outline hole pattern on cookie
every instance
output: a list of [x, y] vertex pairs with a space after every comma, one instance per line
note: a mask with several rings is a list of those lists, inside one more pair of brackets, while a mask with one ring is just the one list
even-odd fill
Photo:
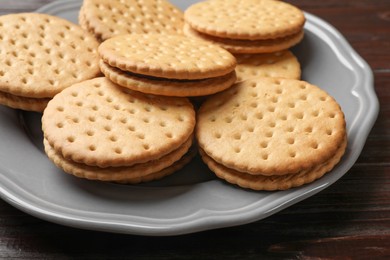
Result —
[[[146, 150], [152, 157], [157, 159], [161, 150], [168, 152], [170, 145], [178, 145], [189, 137], [193, 130], [195, 113], [192, 106], [188, 100], [180, 98], [167, 98], [144, 95], [132, 92], [125, 92], [104, 78], [98, 78], [81, 84], [77, 84], [62, 92], [58, 99], [64, 98], [65, 102], [61, 101], [56, 105], [54, 110], [47, 109], [57, 116], [44, 115], [43, 125], [47, 125], [47, 121], [57, 117], [56, 123], [61, 118], [61, 128], [57, 126], [59, 130], [46, 135], [57, 143], [55, 147], [61, 146], [64, 154], [82, 153], [83, 148], [87, 154], [72, 157], [87, 162], [92, 165], [97, 164], [105, 167], [112, 164], [119, 166], [127, 163], [121, 161], [130, 161], [141, 156]], [[66, 138], [66, 133], [70, 133], [77, 138], [70, 145], [62, 146], [61, 138]], [[104, 80], [104, 84], [94, 84]], [[102, 158], [107, 162], [99, 162]], [[130, 95], [132, 102], [128, 102]], [[88, 148], [94, 146], [93, 151]], [[57, 101], [56, 97], [53, 102]]]
[[237, 74], [237, 81], [241, 81], [252, 78], [259, 77], [278, 77], [298, 79], [300, 78], [300, 65], [296, 57], [289, 51], [283, 51], [283, 52], [260, 54], [236, 54], [237, 64], [236, 70]]
[[261, 159], [266, 160], [268, 160], [269, 156], [269, 154], [267, 153], [262, 153], [261, 158]]
[[99, 48], [99, 53], [105, 61], [123, 70], [139, 74], [165, 78], [184, 79], [203, 79], [212, 77], [223, 76], [233, 71], [236, 63], [235, 58], [227, 51], [215, 45], [210, 45], [202, 41], [176, 35], [170, 35], [163, 37], [153, 34], [144, 34], [140, 35], [124, 35], [103, 42]]
[[[332, 146], [332, 142], [341, 142], [345, 134], [345, 122], [339, 106], [331, 97], [318, 88], [302, 81], [285, 79], [259, 78], [238, 83], [234, 90], [227, 91], [209, 99], [204, 103], [199, 111], [198, 120], [199, 129], [198, 134], [199, 144], [207, 153], [211, 154], [225, 165], [231, 165], [236, 168], [242, 167], [242, 171], [256, 171], [261, 168], [257, 173], [270, 171], [285, 172], [295, 171], [301, 167], [310, 167], [316, 161], [320, 162], [331, 155], [338, 144]], [[241, 142], [245, 143], [245, 148], [238, 155], [233, 147], [227, 144], [234, 144], [239, 146]], [[217, 138], [216, 132], [210, 133], [206, 131], [207, 127], [218, 128], [218, 135], [224, 138]], [[207, 146], [203, 140], [213, 140], [212, 150], [207, 151]], [[263, 158], [265, 153], [267, 158], [263, 164], [250, 158]], [[215, 105], [219, 102], [223, 104], [223, 108], [219, 108]], [[281, 162], [277, 162], [278, 158], [284, 158]], [[203, 117], [204, 112], [208, 117]], [[217, 119], [214, 123], [213, 118]]]
[[[1, 79], [0, 90], [4, 90], [5, 87], [9, 88], [11, 92], [17, 95], [40, 97], [52, 97], [63, 89], [77, 82], [97, 76], [99, 72], [97, 51], [98, 43], [92, 36], [85, 37], [85, 41], [81, 43], [78, 39], [79, 35], [85, 34], [83, 30], [77, 26], [67, 21], [57, 17], [40, 14], [30, 13], [23, 13], [21, 14], [14, 14], [0, 17], [1, 22], [4, 24], [0, 33], [1, 42], [0, 43], [0, 48], [6, 56], [5, 62], [0, 65], [0, 71], [7, 65], [9, 73]], [[28, 75], [28, 79], [23, 81], [24, 88], [19, 88], [17, 83], [14, 79], [24, 75]], [[70, 58], [76, 60], [81, 64], [73, 66], [68, 66]], [[75, 43], [79, 46], [79, 50], [75, 51], [70, 46]], [[87, 68], [82, 64], [87, 62], [91, 65]], [[50, 85], [41, 84], [46, 81]], [[75, 77], [69, 77], [69, 75], [75, 75]], [[17, 59], [19, 62], [12, 62]]]
[[179, 10], [172, 6], [169, 2], [160, 0], [146, 2], [139, 0], [134, 0], [129, 2], [115, 1], [101, 1], [97, 3], [94, 1], [85, 1], [84, 5], [85, 7], [83, 12], [89, 26], [104, 40], [120, 34], [145, 33], [164, 33], [169, 34], [176, 33], [181, 33], [181, 29], [184, 22], [183, 14]]

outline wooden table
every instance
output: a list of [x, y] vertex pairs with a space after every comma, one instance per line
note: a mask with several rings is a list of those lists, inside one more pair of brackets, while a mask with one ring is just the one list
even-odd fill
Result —
[[[304, 259], [324, 258], [328, 259], [363, 258], [375, 259], [384, 258], [390, 259], [390, 4], [389, 0], [288, 0], [293, 4], [308, 12], [317, 15], [335, 26], [373, 69], [375, 77], [375, 88], [381, 104], [381, 110], [376, 123], [369, 136], [364, 149], [358, 161], [346, 175], [329, 188], [312, 197], [263, 220], [246, 225], [174, 237], [146, 237], [95, 232], [75, 229], [46, 222], [23, 213], [0, 200], [0, 258], [45, 259], [65, 259], [70, 258], [109, 259], [118, 257], [136, 259], [172, 258], [195, 259], [237, 259], [252, 258], [256, 259], [273, 258]], [[0, 14], [32, 11], [52, 0], [0, 0]]]

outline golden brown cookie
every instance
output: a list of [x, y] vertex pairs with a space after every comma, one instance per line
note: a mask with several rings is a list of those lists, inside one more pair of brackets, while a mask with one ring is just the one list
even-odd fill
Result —
[[193, 29], [186, 23], [183, 29], [184, 34], [190, 37], [198, 39], [203, 40], [209, 43], [215, 44], [227, 50], [232, 53], [268, 53], [280, 51], [285, 50], [292, 47], [297, 44], [303, 39], [304, 35], [304, 31], [302, 30], [294, 34], [283, 37], [274, 38], [259, 40], [249, 40], [233, 39], [217, 37], [201, 33]]
[[142, 182], [148, 182], [158, 180], [164, 177], [172, 174], [180, 170], [184, 167], [191, 162], [192, 159], [196, 156], [197, 152], [197, 151], [194, 145], [184, 156], [170, 166], [158, 172], [157, 172], [147, 175], [135, 178], [130, 178], [123, 180], [119, 181], [115, 181], [124, 184], [136, 184]]
[[189, 38], [179, 35], [167, 35], [163, 37], [158, 34], [134, 34], [115, 37], [105, 41], [99, 47], [99, 53], [103, 61], [109, 65], [132, 73], [161, 78], [192, 80], [223, 76], [233, 71], [236, 65], [236, 60], [229, 52], [215, 45], [211, 45], [199, 40]]
[[192, 104], [185, 98], [155, 96], [124, 89], [103, 77], [76, 84], [66, 89], [54, 97], [49, 103], [43, 114], [42, 125], [44, 136], [52, 148], [66, 159], [92, 166], [104, 167], [129, 166], [158, 159], [168, 154], [182, 146], [192, 134], [195, 123], [195, 114]]
[[31, 13], [5, 15], [0, 17], [0, 56], [2, 61], [0, 64], [0, 91], [16, 96], [30, 98], [50, 98], [64, 89], [75, 83], [95, 77], [100, 73], [98, 62], [98, 55], [97, 51], [98, 43], [94, 38], [77, 25], [63, 19], [45, 14]]
[[100, 60], [100, 68], [104, 75], [113, 82], [119, 85], [133, 90], [151, 94], [169, 96], [179, 96], [183, 97], [198, 96], [203, 96], [213, 94], [224, 90], [232, 86], [236, 80], [236, 74], [234, 70], [226, 75], [219, 77], [196, 80], [180, 80], [146, 77], [142, 75], [126, 72], [110, 66], [104, 62]]
[[256, 78], [237, 83], [231, 88], [221, 93], [216, 94], [203, 103], [198, 112], [196, 134], [200, 148], [210, 157], [218, 163], [235, 170], [255, 175], [283, 175], [306, 170], [328, 161], [337, 151], [346, 135], [344, 114], [335, 99], [319, 88], [306, 82], [292, 79], [270, 78]]
[[280, 52], [257, 54], [237, 54], [235, 55], [237, 62], [236, 72], [237, 74], [237, 81], [242, 81], [250, 78], [259, 77], [276, 77], [285, 78], [300, 79], [301, 75], [301, 71], [300, 64], [297, 58], [291, 51], [286, 50]]
[[222, 38], [246, 40], [260, 40], [284, 37], [295, 34], [301, 31], [305, 22], [305, 18], [303, 12], [299, 9], [287, 3], [279, 1], [261, 0], [209, 0], [197, 3], [189, 7], [185, 12], [185, 21], [195, 30], [204, 34]]
[[80, 178], [83, 178], [91, 180], [110, 181], [125, 183], [137, 183], [159, 179], [174, 172], [175, 171], [181, 168], [190, 161], [195, 154], [196, 148], [189, 149], [192, 143], [192, 136], [183, 145], [176, 150], [156, 160], [131, 166], [113, 167], [108, 167], [102, 168], [95, 166], [90, 166], [72, 161], [66, 159], [52, 148], [46, 139], [44, 141], [45, 152], [53, 163], [66, 172]]
[[80, 17], [83, 24], [87, 31], [91, 31], [97, 39], [105, 40], [123, 34], [156, 33], [160, 33], [168, 35], [175, 34], [181, 34], [183, 22], [183, 12], [177, 8], [168, 1], [164, 0], [155, 0], [151, 1], [137, 0], [84, 0]]
[[218, 163], [201, 151], [202, 159], [215, 174], [220, 178], [225, 180], [230, 183], [235, 184], [243, 188], [247, 188], [255, 190], [265, 190], [269, 191], [278, 190], [286, 190], [294, 187], [298, 187], [308, 183], [310, 183], [318, 179], [331, 170], [340, 160], [346, 149], [347, 142], [346, 137], [333, 156], [327, 161], [308, 170], [300, 171], [300, 172], [283, 175], [263, 176], [265, 175], [253, 175], [237, 171], [226, 167]]
[[98, 42], [102, 42], [103, 40], [95, 34], [93, 30], [92, 30], [88, 24], [87, 20], [85, 18], [84, 14], [83, 7], [81, 6], [78, 17], [78, 22], [81, 28], [82, 28], [86, 31], [90, 33], [90, 34], [95, 36], [95, 37]]
[[50, 98], [31, 98], [18, 96], [3, 92], [0, 91], [0, 104], [7, 106], [11, 108], [37, 112], [43, 112], [43, 111], [47, 105], [47, 104], [50, 100]]

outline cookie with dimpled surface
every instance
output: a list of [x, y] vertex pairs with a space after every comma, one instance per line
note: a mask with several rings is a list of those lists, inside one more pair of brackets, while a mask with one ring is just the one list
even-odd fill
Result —
[[84, 0], [80, 17], [85, 28], [93, 33], [97, 39], [104, 40], [120, 35], [125, 34], [159, 33], [168, 35], [173, 34], [182, 34], [183, 12], [166, 0], [155, 0], [151, 1], [139, 0]]
[[260, 40], [280, 38], [295, 34], [301, 31], [305, 22], [305, 18], [303, 12], [293, 5], [279, 1], [261, 0], [209, 0], [194, 4], [185, 11], [185, 22], [189, 24], [192, 29], [204, 34], [222, 38], [245, 40]]
[[158, 78], [153, 78], [127, 72], [110, 66], [104, 62], [100, 60], [100, 67], [103, 74], [114, 83], [133, 90], [156, 95], [175, 96], [189, 97], [210, 95], [224, 90], [233, 85], [237, 78], [235, 71], [231, 72], [226, 75], [219, 77], [196, 80], [177, 80]]
[[100, 74], [100, 70], [98, 64], [99, 57], [97, 51], [98, 43], [92, 35], [90, 35], [77, 25], [61, 18], [56, 17], [44, 14], [32, 13], [15, 14], [5, 15], [0, 17], [0, 51], [0, 57], [2, 61], [0, 64], [0, 91], [12, 95], [19, 97], [32, 98], [51, 98], [64, 89], [75, 83], [88, 79], [93, 78]]
[[306, 170], [326, 162], [335, 154], [346, 136], [346, 132], [344, 114], [335, 99], [318, 87], [303, 81], [293, 79], [271, 78], [256, 78], [240, 82], [224, 92], [216, 94], [203, 103], [198, 112], [196, 134], [200, 148], [210, 157], [218, 163], [228, 168], [254, 175], [284, 175]]
[[226, 167], [218, 163], [201, 151], [200, 151], [202, 159], [215, 174], [218, 177], [225, 180], [230, 183], [245, 188], [256, 190], [265, 190], [269, 191], [282, 190], [286, 190], [292, 188], [301, 186], [312, 182], [320, 178], [333, 169], [336, 164], [340, 161], [346, 149], [347, 142], [346, 137], [341, 145], [337, 150], [334, 156], [325, 162], [308, 170], [305, 170], [294, 173], [282, 175], [273, 175], [269, 176], [259, 175], [253, 175], [237, 171]]
[[300, 79], [301, 75], [301, 71], [300, 64], [296, 56], [290, 51], [287, 50], [278, 52], [262, 54], [236, 54], [237, 64], [236, 70], [237, 74], [237, 81], [241, 81], [255, 77], [280, 77], [285, 78]]
[[44, 136], [52, 148], [65, 159], [92, 166], [105, 167], [130, 166], [135, 164], [147, 162], [158, 159], [176, 150], [184, 144], [192, 134], [195, 123], [195, 113], [192, 105], [187, 98], [167, 97], [147, 95], [137, 92], [124, 89], [102, 77], [78, 83], [66, 89], [54, 97], [49, 103], [43, 114], [42, 125]]
[[223, 76], [231, 72], [235, 69], [236, 63], [234, 56], [227, 51], [215, 45], [211, 45], [199, 40], [189, 38], [179, 35], [169, 35], [162, 37], [158, 34], [143, 34], [137, 35], [134, 34], [115, 37], [105, 41], [100, 45], [98, 50], [102, 60], [107, 64], [113, 67], [136, 74], [160, 78], [195, 80]]

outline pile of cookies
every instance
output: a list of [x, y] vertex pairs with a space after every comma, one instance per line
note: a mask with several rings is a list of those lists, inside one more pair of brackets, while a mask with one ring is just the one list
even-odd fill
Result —
[[[300, 81], [301, 71], [299, 61], [289, 49], [302, 40], [305, 19], [302, 11], [286, 3], [272, 0], [208, 0], [191, 6], [183, 13], [166, 0], [84, 0], [79, 16], [80, 27], [74, 24], [58, 23], [57, 19], [43, 14], [25, 14], [0, 17], [0, 27], [13, 28], [22, 25], [32, 32], [20, 31], [16, 40], [4, 34], [0, 35], [6, 44], [10, 42], [14, 49], [0, 49], [0, 55], [5, 58], [5, 65], [0, 65], [0, 103], [16, 108], [43, 112], [42, 121], [45, 152], [55, 164], [69, 174], [86, 179], [127, 183], [137, 183], [159, 179], [176, 171], [188, 163], [199, 150], [203, 160], [218, 177], [242, 187], [257, 190], [284, 190], [311, 182], [328, 172], [337, 164], [345, 151], [347, 141], [344, 115], [336, 101], [321, 89], [307, 82]], [[10, 104], [11, 96], [24, 104], [44, 100], [39, 108]], [[202, 102], [197, 112], [192, 102], [194, 97], [200, 97]], [[26, 24], [40, 21], [36, 33]], [[11, 80], [18, 67], [24, 65], [21, 75]], [[37, 84], [39, 78], [51, 84]], [[22, 52], [23, 61], [17, 59]]]

